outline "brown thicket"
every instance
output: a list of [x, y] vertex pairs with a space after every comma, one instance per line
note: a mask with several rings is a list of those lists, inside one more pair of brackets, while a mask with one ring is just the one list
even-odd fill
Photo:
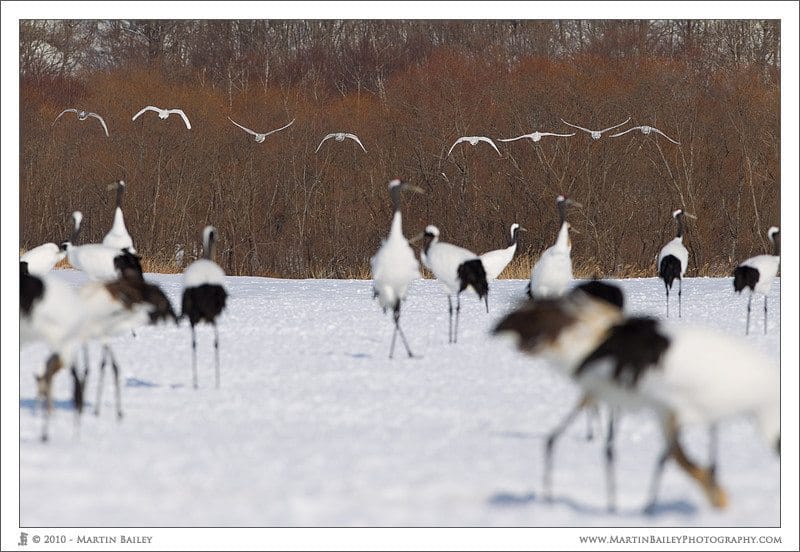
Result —
[[[124, 214], [137, 248], [151, 266], [168, 271], [178, 244], [185, 245], [188, 259], [199, 253], [200, 229], [211, 222], [220, 229], [219, 260], [228, 273], [290, 277], [366, 277], [370, 257], [388, 230], [391, 213], [386, 184], [398, 176], [425, 188], [426, 195], [407, 198], [403, 217], [409, 237], [431, 223], [440, 227], [443, 239], [481, 252], [504, 246], [512, 221], [526, 226], [515, 274], [522, 277], [544, 248], [552, 244], [557, 230], [556, 195], [566, 194], [584, 205], [572, 213], [576, 274], [623, 276], [654, 274], [654, 256], [675, 230], [671, 212], [681, 206], [699, 218], [689, 224], [690, 275], [726, 275], [736, 261], [766, 249], [765, 229], [780, 224], [780, 46], [778, 21], [23, 21], [20, 28], [21, 130], [20, 172], [21, 248], [68, 237], [70, 212], [84, 212], [83, 240], [97, 242], [111, 226], [114, 196], [106, 187], [117, 178], [127, 181]], [[509, 138], [533, 131], [570, 132], [560, 119], [591, 128], [606, 128], [631, 116], [630, 125], [655, 125], [682, 144], [637, 132], [594, 141], [580, 130], [574, 137], [498, 143], [502, 157], [486, 144], [460, 144], [446, 157], [452, 142], [462, 134]], [[145, 105], [183, 108], [194, 127], [189, 131], [175, 115], [163, 122], [152, 112], [132, 122], [131, 116]], [[259, 144], [228, 121], [227, 117], [262, 132], [296, 119], [294, 125]], [[70, 106], [103, 114], [111, 135], [106, 138], [97, 122], [66, 114], [53, 126], [54, 117]], [[331, 131], [355, 132], [367, 148], [366, 155], [353, 141], [327, 142], [314, 154], [322, 136]]]

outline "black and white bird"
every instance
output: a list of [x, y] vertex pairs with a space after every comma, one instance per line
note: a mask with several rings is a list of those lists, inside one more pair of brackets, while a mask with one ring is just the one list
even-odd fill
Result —
[[492, 146], [494, 150], [498, 153], [498, 155], [502, 156], [498, 149], [494, 143], [490, 138], [482, 136], [462, 136], [455, 141], [450, 148], [446, 156], [447, 158], [458, 143], [467, 142], [471, 145], [475, 146], [480, 142], [485, 142]]
[[126, 249], [132, 253], [136, 253], [131, 236], [128, 232], [125, 223], [122, 208], [122, 200], [126, 185], [123, 180], [119, 180], [111, 185], [109, 189], [116, 189], [116, 205], [112, 227], [110, 231], [105, 236], [102, 242], [103, 245], [117, 249]]
[[499, 277], [499, 276], [512, 260], [516, 252], [518, 245], [519, 231], [527, 231], [517, 223], [513, 223], [510, 229], [510, 240], [507, 247], [500, 249], [490, 251], [480, 255], [486, 274], [487, 280], [493, 280]]
[[49, 242], [35, 247], [25, 252], [20, 258], [20, 262], [27, 262], [27, 268], [30, 274], [37, 275], [43, 275], [49, 272], [55, 265], [66, 257], [66, 244], [56, 245], [55, 243]]
[[581, 130], [590, 134], [593, 140], [597, 140], [601, 138], [602, 134], [608, 131], [612, 130], [629, 122], [631, 118], [631, 116], [623, 122], [613, 126], [607, 128], [602, 130], [592, 130], [576, 125], [567, 122], [563, 119], [561, 119], [563, 123], [567, 125]]
[[184, 285], [181, 318], [188, 317], [191, 326], [192, 342], [192, 364], [193, 384], [194, 388], [198, 387], [195, 325], [201, 322], [209, 323], [214, 327], [215, 374], [216, 388], [220, 385], [219, 362], [219, 339], [217, 325], [217, 318], [225, 307], [227, 295], [224, 285], [225, 281], [225, 272], [213, 261], [217, 236], [217, 229], [209, 225], [203, 229], [203, 258], [196, 260], [186, 268], [183, 275]]
[[509, 139], [498, 139], [502, 142], [507, 142], [514, 141], [527, 138], [534, 142], [539, 142], [542, 137], [546, 136], [567, 137], [571, 137], [575, 135], [575, 133], [567, 134], [563, 134], [547, 132], [534, 131], [534, 132]]
[[636, 130], [640, 130], [643, 135], [649, 135], [651, 132], [662, 135], [670, 141], [680, 146], [680, 143], [674, 140], [668, 136], [660, 130], [654, 127], [644, 125], [630, 128], [624, 131], [611, 135], [611, 138], [621, 136], [629, 132]]
[[675, 279], [679, 282], [678, 298], [679, 306], [679, 317], [682, 317], [681, 308], [682, 280], [688, 266], [688, 249], [683, 245], [684, 227], [684, 217], [697, 218], [692, 215], [686, 213], [681, 209], [676, 209], [672, 215], [676, 219], [677, 231], [676, 237], [666, 244], [660, 251], [657, 257], [658, 276], [664, 281], [666, 293], [666, 307], [667, 319], [669, 316], [669, 293]]
[[88, 117], [92, 117], [97, 119], [100, 122], [107, 137], [109, 137], [109, 134], [107, 126], [104, 120], [101, 116], [96, 113], [70, 108], [63, 111], [58, 115], [51, 125], [54, 126], [56, 121], [63, 115], [68, 112], [76, 113], [78, 120], [83, 121], [87, 120]]
[[[448, 299], [449, 313], [449, 331], [448, 335], [449, 343], [457, 343], [460, 308], [460, 293], [470, 287], [476, 292], [479, 298], [485, 300], [486, 308], [488, 313], [488, 286], [485, 269], [481, 260], [476, 254], [464, 248], [439, 241], [439, 230], [436, 226], [430, 225], [425, 228], [421, 258], [423, 263], [445, 287]], [[457, 303], [455, 313], [455, 327], [453, 327], [453, 314], [452, 295], [456, 295]]]
[[409, 357], [413, 356], [399, 323], [402, 303], [405, 299], [410, 283], [421, 277], [418, 261], [408, 241], [403, 234], [400, 200], [401, 192], [406, 190], [419, 193], [424, 191], [420, 188], [397, 179], [389, 182], [389, 189], [393, 205], [393, 217], [389, 234], [371, 260], [371, 268], [373, 280], [373, 294], [378, 300], [384, 311], [391, 308], [395, 325], [388, 358], [392, 358], [397, 334], [399, 333]]
[[[542, 354], [572, 378], [586, 394], [615, 408], [623, 410], [650, 409], [656, 414], [664, 439], [664, 447], [658, 459], [651, 481], [646, 511], [651, 511], [655, 505], [660, 478], [666, 461], [671, 458], [700, 484], [713, 506], [724, 507], [727, 503], [727, 495], [716, 480], [717, 455], [716, 428], [723, 421], [739, 415], [753, 415], [763, 438], [780, 453], [779, 369], [775, 364], [733, 338], [702, 328], [673, 327], [651, 317], [623, 317], [620, 310], [609, 303], [606, 291], [593, 292], [579, 286], [563, 298], [539, 302], [529, 302], [510, 314], [496, 326], [495, 333], [508, 331], [517, 336], [519, 349], [534, 355]], [[708, 425], [710, 429], [710, 462], [707, 468], [700, 467], [685, 454], [679, 440], [681, 429], [694, 424]], [[613, 457], [613, 425], [607, 436], [606, 453], [610, 508], [614, 508]], [[549, 469], [546, 465], [546, 489], [549, 494]], [[551, 454], [552, 442], [548, 440], [547, 454]]]
[[326, 135], [321, 141], [315, 151], [316, 154], [320, 149], [323, 143], [327, 140], [331, 138], [338, 142], [342, 142], [346, 139], [351, 139], [358, 143], [358, 144], [366, 154], [367, 151], [363, 145], [360, 140], [355, 134], [343, 132], [334, 132]]
[[[102, 396], [104, 372], [107, 361], [111, 365], [114, 381], [116, 412], [117, 418], [122, 418], [121, 395], [119, 380], [119, 365], [110, 345], [111, 338], [130, 332], [142, 326], [170, 320], [177, 323], [177, 317], [169, 300], [158, 286], [146, 282], [142, 276], [141, 266], [127, 266], [120, 268], [120, 276], [113, 281], [105, 282], [89, 281], [80, 288], [79, 295], [85, 315], [80, 334], [81, 341], [98, 340], [102, 344], [101, 361], [98, 374], [97, 397], [94, 413], [99, 415]], [[80, 383], [82, 396], [88, 372], [88, 366]], [[128, 252], [124, 253], [137, 265], [139, 259]]]
[[183, 110], [175, 108], [171, 109], [163, 109], [153, 106], [146, 106], [132, 117], [132, 121], [136, 120], [142, 114], [149, 111], [153, 111], [157, 113], [160, 119], [164, 120], [168, 118], [170, 114], [179, 114], [188, 130], [192, 128], [189, 120]]
[[764, 334], [767, 335], [767, 300], [772, 285], [780, 266], [780, 229], [774, 226], [769, 228], [767, 235], [774, 247], [772, 255], [765, 254], [749, 258], [738, 265], [733, 272], [733, 283], [735, 292], [741, 292], [746, 288], [750, 288], [750, 295], [748, 299], [747, 312], [746, 334], [749, 334], [749, 329], [752, 297], [755, 292], [764, 295]]
[[84, 323], [85, 311], [77, 293], [74, 288], [53, 274], [38, 275], [29, 273], [29, 267], [26, 261], [20, 261], [20, 345], [24, 346], [41, 340], [46, 343], [51, 353], [46, 362], [44, 373], [35, 376], [37, 387], [37, 395], [43, 407], [44, 419], [41, 437], [43, 441], [48, 439], [48, 423], [52, 408], [51, 391], [51, 380], [59, 370], [66, 365], [71, 367], [75, 385], [75, 405], [77, 410], [82, 404], [78, 375], [75, 367], [76, 355], [80, 341], [80, 332]]
[[235, 125], [253, 136], [256, 143], [262, 143], [265, 141], [266, 137], [272, 134], [285, 129], [292, 125], [295, 121], [295, 118], [287, 124], [279, 128], [263, 133], [259, 133], [252, 130], [241, 125], [229, 117], [227, 118]]
[[81, 228], [82, 212], [76, 211], [72, 215], [74, 226], [70, 241], [65, 242], [68, 260], [75, 269], [82, 271], [92, 280], [105, 281], [111, 281], [117, 279], [124, 268], [136, 268], [141, 274], [141, 266], [133, 254], [125, 250], [100, 244], [93, 244], [77, 245]]
[[572, 280], [572, 267], [571, 254], [572, 242], [569, 234], [571, 226], [567, 219], [567, 206], [582, 207], [579, 203], [560, 195], [556, 199], [560, 220], [560, 227], [555, 244], [544, 251], [532, 268], [530, 280], [527, 291], [529, 296], [534, 299], [539, 299], [557, 297], [563, 294], [568, 288]]

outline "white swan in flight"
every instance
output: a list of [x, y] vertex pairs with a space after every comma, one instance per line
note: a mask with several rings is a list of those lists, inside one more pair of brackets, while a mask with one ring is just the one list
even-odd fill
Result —
[[483, 136], [462, 136], [455, 141], [448, 152], [447, 157], [452, 152], [456, 145], [462, 142], [469, 142], [469, 144], [473, 146], [477, 145], [480, 141], [486, 142], [492, 146], [498, 154], [502, 156], [498, 149], [494, 143], [491, 139]]
[[89, 117], [93, 117], [99, 120], [104, 130], [107, 137], [109, 137], [109, 133], [105, 122], [103, 118], [99, 115], [93, 112], [88, 112], [84, 110], [79, 110], [72, 108], [68, 108], [70, 109], [66, 109], [59, 114], [53, 122], [51, 126], [53, 126], [58, 119], [65, 113], [69, 112], [76, 113], [78, 120], [83, 121]]
[[295, 119], [283, 126], [279, 128], [269, 131], [265, 133], [258, 133], [239, 124], [229, 117], [228, 118], [231, 122], [248, 133], [254, 136], [255, 142], [260, 143], [264, 142], [267, 136], [274, 133], [287, 128], [294, 123]]
[[674, 140], [658, 129], [654, 127], [644, 125], [631, 128], [619, 133], [611, 135], [611, 137], [617, 137], [627, 133], [634, 130], [640, 130], [643, 135], [648, 135], [653, 132], [660, 134], [675, 144], [680, 145], [680, 143]]
[[603, 133], [628, 123], [632, 117], [629, 117], [626, 121], [605, 129], [601, 130], [592, 130], [579, 126], [566, 122], [563, 118], [561, 119], [563, 123], [569, 126], [585, 131], [591, 135], [592, 139], [597, 140], [601, 137], [602, 133]]
[[132, 117], [132, 121], [137, 119], [141, 115], [147, 111], [153, 111], [157, 112], [160, 119], [166, 119], [169, 115], [174, 113], [180, 115], [186, 125], [187, 129], [191, 129], [191, 125], [185, 113], [180, 109], [163, 109], [153, 106], [147, 106]]
[[499, 141], [504, 142], [508, 142], [522, 139], [527, 138], [535, 142], [540, 141], [543, 136], [569, 137], [573, 136], [577, 133], [567, 134], [563, 134], [547, 132], [542, 132], [536, 131], [531, 133], [522, 135], [515, 138], [507, 139], [499, 139]]
[[359, 145], [364, 151], [366, 153], [367, 151], [357, 136], [351, 133], [340, 132], [336, 132], [327, 134], [322, 140], [315, 151], [317, 153], [325, 141], [333, 137], [337, 142], [341, 142], [348, 138], [356, 141]]

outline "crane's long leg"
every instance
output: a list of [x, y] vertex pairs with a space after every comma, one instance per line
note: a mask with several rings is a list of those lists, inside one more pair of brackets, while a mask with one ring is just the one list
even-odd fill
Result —
[[191, 324], [192, 348], [192, 368], [193, 382], [193, 386], [196, 390], [198, 387], [197, 369], [196, 348], [196, 335], [195, 328], [194, 324]]
[[[400, 314], [400, 304], [399, 301], [395, 309], [394, 314], [395, 330], [395, 334], [399, 332], [402, 341], [407, 352], [409, 358], [413, 357], [412, 353], [402, 330], [399, 324]], [[394, 338], [393, 336], [392, 350], [394, 346]]]
[[76, 367], [74, 364], [71, 369], [73, 380], [73, 400], [75, 408], [75, 426], [76, 432], [79, 432], [80, 426], [80, 420], [83, 409], [84, 400], [83, 399], [87, 373], [85, 369], [83, 379], [79, 375]]
[[214, 330], [215, 342], [214, 340], [215, 356], [215, 382], [217, 390], [220, 386], [220, 377], [219, 344], [219, 339], [218, 330], [216, 322], [212, 322]]
[[605, 451], [606, 467], [607, 492], [608, 510], [611, 512], [615, 511], [615, 499], [616, 489], [614, 463], [614, 452], [613, 448], [615, 411], [612, 407], [609, 417], [608, 427]]
[[748, 300], [747, 311], [746, 331], [746, 335], [749, 335], [749, 327], [751, 311], [752, 295], [752, 290], [751, 292]]
[[674, 416], [669, 415], [662, 423], [666, 445], [658, 461], [655, 472], [651, 481], [649, 504], [645, 508], [645, 513], [653, 513], [660, 479], [667, 459], [673, 458], [686, 473], [700, 484], [709, 500], [714, 507], [721, 508], [725, 507], [728, 501], [726, 492], [717, 484], [715, 477], [716, 436], [712, 436], [712, 443], [714, 460], [710, 469], [702, 468], [688, 458], [678, 440], [678, 430]]
[[681, 303], [682, 291], [682, 278], [679, 278], [679, 289], [678, 293], [679, 305], [679, 318], [683, 317], [682, 316], [682, 307]]
[[448, 299], [449, 317], [448, 322], [449, 320], [448, 331], [448, 343], [453, 343], [452, 330], [452, 326], [453, 310], [451, 297], [452, 296], [448, 295]]
[[108, 346], [104, 344], [101, 351], [101, 362], [99, 367], [98, 380], [97, 393], [97, 397], [94, 412], [94, 416], [99, 416], [101, 400], [104, 382], [104, 374], [107, 356], [109, 352]]
[[767, 335], [767, 296], [765, 293], [764, 300], [764, 335]]
[[117, 418], [120, 419], [123, 417], [121, 406], [121, 393], [119, 379], [119, 368], [113, 353], [109, 347], [108, 352], [113, 372], [114, 379], [115, 395], [115, 399], [117, 410]]
[[460, 312], [460, 293], [458, 293], [457, 296], [456, 314], [455, 319], [455, 323], [454, 338], [453, 343], [457, 343]]
[[549, 501], [552, 500], [552, 463], [553, 449], [556, 441], [563, 433], [572, 422], [581, 409], [590, 403], [591, 399], [588, 395], [584, 395], [575, 406], [559, 424], [554, 429], [548, 436], [545, 447], [545, 464], [543, 478], [543, 487], [545, 499]]
[[665, 281], [666, 299], [666, 313], [668, 319], [669, 317], [669, 288]]
[[389, 359], [393, 359], [393, 353], [395, 345], [396, 338], [398, 331], [399, 327], [397, 324], [397, 320], [395, 320], [395, 326], [392, 335], [391, 343], [390, 346]]

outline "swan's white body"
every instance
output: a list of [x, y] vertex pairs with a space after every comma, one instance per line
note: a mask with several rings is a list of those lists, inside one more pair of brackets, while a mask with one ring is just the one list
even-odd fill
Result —
[[482, 136], [464, 136], [457, 139], [453, 144], [448, 152], [447, 157], [448, 157], [458, 143], [467, 142], [473, 146], [477, 145], [480, 142], [485, 142], [492, 146], [497, 153], [502, 156], [498, 149], [494, 143], [490, 138]]
[[139, 116], [148, 111], [153, 111], [157, 113], [160, 119], [164, 120], [168, 118], [170, 114], [178, 114], [182, 119], [188, 130], [192, 128], [189, 120], [183, 110], [175, 108], [176, 109], [163, 109], [153, 106], [146, 106], [132, 117], [132, 121], [137, 119]]
[[315, 151], [317, 153], [325, 141], [333, 137], [337, 142], [342, 142], [346, 139], [351, 139], [358, 143], [362, 150], [366, 153], [367, 151], [363, 145], [360, 140], [355, 134], [342, 132], [328, 133], [322, 140]]

